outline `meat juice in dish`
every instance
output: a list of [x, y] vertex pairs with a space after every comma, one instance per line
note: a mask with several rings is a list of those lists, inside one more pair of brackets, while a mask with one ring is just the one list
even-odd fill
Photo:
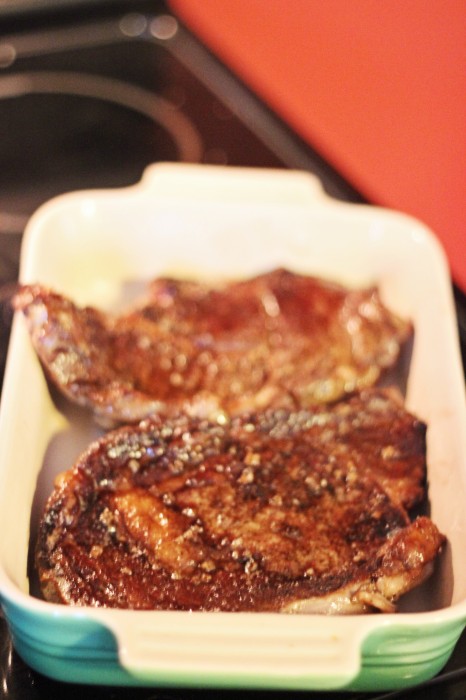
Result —
[[97, 422], [107, 427], [126, 424], [93, 443], [73, 468], [59, 476], [41, 521], [35, 558], [45, 598], [70, 604], [151, 609], [314, 612], [332, 613], [394, 611], [398, 598], [428, 577], [445, 540], [428, 517], [411, 520], [410, 513], [425, 497], [426, 462], [425, 425], [405, 410], [399, 393], [372, 389], [399, 360], [402, 347], [412, 339], [413, 327], [383, 306], [376, 288], [349, 290], [333, 283], [280, 269], [248, 280], [213, 286], [186, 280], [156, 279], [144, 299], [127, 313], [114, 317], [91, 307], [78, 308], [70, 299], [40, 285], [22, 286], [14, 305], [24, 313], [35, 349], [48, 376], [69, 399], [90, 408]]

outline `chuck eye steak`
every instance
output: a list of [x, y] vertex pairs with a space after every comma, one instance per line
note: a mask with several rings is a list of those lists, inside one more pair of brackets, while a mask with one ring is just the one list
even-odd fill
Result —
[[425, 425], [407, 411], [392, 392], [368, 390], [328, 406], [318, 405], [299, 410], [271, 409], [215, 421], [183, 414], [165, 420], [158, 416], [111, 431], [90, 446], [74, 467], [59, 476], [42, 518], [35, 554], [44, 597], [49, 600], [67, 604], [151, 610], [251, 611], [338, 613], [393, 612], [399, 597], [428, 577], [445, 539], [425, 515], [410, 521], [408, 510], [423, 499], [425, 480]]

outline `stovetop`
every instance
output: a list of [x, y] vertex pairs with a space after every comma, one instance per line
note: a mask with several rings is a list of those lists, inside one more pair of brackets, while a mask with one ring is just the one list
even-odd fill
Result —
[[[0, 133], [4, 136], [0, 142], [0, 378], [3, 374], [11, 317], [9, 300], [17, 278], [22, 231], [30, 215], [44, 201], [63, 192], [78, 189], [120, 187], [138, 182], [146, 165], [159, 161], [175, 161], [283, 168], [303, 168], [318, 175], [330, 196], [357, 203], [363, 198], [308, 145], [304, 143], [238, 81], [178, 22], [162, 2], [120, 4], [105, 0], [79, 12], [80, 0], [64, 2], [59, 13], [53, 0], [43, 3], [26, 0], [15, 14], [9, 2], [0, 3]], [[4, 698], [19, 700], [53, 697], [78, 698], [84, 689], [51, 681], [29, 669], [14, 652], [5, 622], [0, 619], [0, 680]], [[237, 697], [238, 693], [170, 690], [97, 689], [87, 690], [92, 698], [137, 699]], [[454, 674], [446, 688], [458, 688], [455, 674], [462, 674], [461, 652], [466, 646], [461, 642], [447, 670]], [[456, 289], [460, 333], [466, 326], [464, 295]], [[270, 693], [251, 692], [241, 694], [245, 698], [270, 698]], [[330, 698], [357, 698], [356, 694], [326, 694]], [[434, 687], [435, 698], [442, 698], [441, 689]], [[429, 697], [426, 688], [419, 697]], [[414, 690], [408, 697], [418, 697]]]

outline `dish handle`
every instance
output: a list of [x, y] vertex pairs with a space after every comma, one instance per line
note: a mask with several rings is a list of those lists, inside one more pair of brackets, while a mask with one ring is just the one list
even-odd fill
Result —
[[112, 616], [111, 629], [116, 639], [120, 665], [139, 683], [155, 682], [196, 687], [199, 683], [216, 686], [303, 689], [315, 688], [330, 690], [346, 687], [360, 672], [362, 639], [351, 620], [321, 619], [318, 626], [311, 618], [262, 614], [195, 613], [160, 612]]
[[337, 202], [326, 194], [319, 178], [305, 170], [287, 170], [209, 165], [170, 163], [161, 162], [149, 165], [145, 170], [138, 186], [143, 191], [154, 191], [159, 196], [180, 198], [180, 194], [189, 198], [213, 200], [218, 191], [218, 201], [237, 200], [244, 204], [248, 202], [261, 203], [267, 202], [271, 204], [278, 202], [294, 205], [302, 203], [307, 205], [311, 202], [332, 203]]

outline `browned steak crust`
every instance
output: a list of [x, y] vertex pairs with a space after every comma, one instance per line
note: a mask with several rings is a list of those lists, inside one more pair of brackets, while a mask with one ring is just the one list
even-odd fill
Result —
[[427, 576], [444, 540], [429, 518], [421, 517], [411, 524], [405, 506], [417, 501], [423, 492], [425, 426], [405, 411], [390, 394], [372, 390], [336, 404], [333, 412], [322, 406], [295, 412], [279, 409], [235, 417], [229, 422], [215, 422], [183, 415], [165, 421], [157, 417], [113, 431], [93, 444], [75, 466], [58, 479], [41, 522], [37, 548], [37, 565], [45, 598], [69, 604], [141, 609], [174, 609], [181, 610], [362, 612], [370, 609], [393, 610], [393, 601]]
[[397, 363], [401, 347], [412, 335], [412, 325], [398, 318], [383, 305], [376, 289], [350, 290], [329, 282], [279, 269], [255, 278], [215, 287], [196, 282], [162, 279], [153, 282], [145, 300], [129, 313], [115, 318], [89, 307], [79, 308], [68, 299], [38, 285], [24, 286], [15, 297], [15, 308], [23, 310], [37, 352], [52, 381], [72, 400], [91, 408], [100, 422], [106, 425], [135, 422], [155, 412], [169, 414], [183, 409], [193, 414], [210, 417], [218, 411], [232, 413], [281, 406], [291, 408], [335, 400], [344, 395], [375, 384], [386, 369]]

